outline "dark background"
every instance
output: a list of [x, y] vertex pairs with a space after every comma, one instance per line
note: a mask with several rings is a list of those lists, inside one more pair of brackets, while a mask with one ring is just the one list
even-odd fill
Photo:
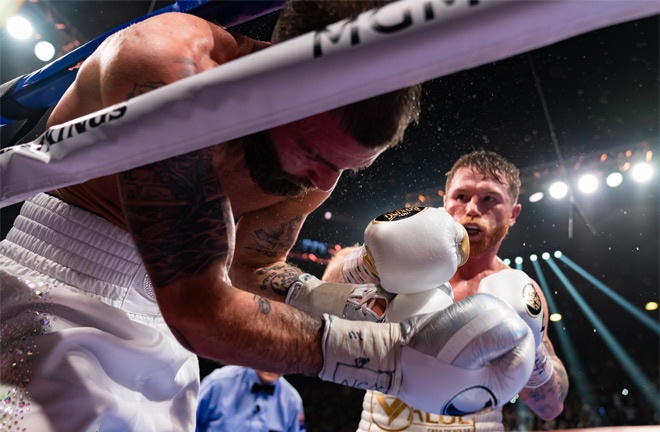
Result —
[[[658, 124], [659, 91], [658, 82], [659, 25], [657, 16], [590, 32], [535, 51], [424, 83], [423, 110], [419, 125], [410, 128], [402, 145], [384, 154], [369, 170], [344, 176], [329, 200], [308, 219], [293, 255], [295, 263], [320, 277], [330, 247], [360, 242], [365, 225], [378, 214], [419, 201], [419, 195], [425, 196], [425, 205], [442, 205], [437, 193], [444, 188], [444, 174], [461, 154], [479, 148], [498, 151], [518, 166], [523, 174], [522, 215], [501, 249], [501, 258], [523, 257], [523, 269], [536, 278], [528, 255], [560, 251], [658, 325], [658, 311], [644, 311], [645, 303], [658, 300], [659, 277]], [[558, 342], [558, 331], [568, 335], [582, 367], [569, 367], [571, 379], [585, 378], [596, 401], [585, 407], [573, 384], [565, 412], [558, 421], [545, 425], [526, 422], [524, 413], [507, 419], [507, 427], [520, 429], [658, 423], [658, 407], [652, 407], [629, 376], [583, 310], [545, 262], [540, 263], [550, 288], [546, 295], [552, 297], [564, 320], [550, 325], [550, 335], [562, 360], [568, 357]], [[51, 25], [62, 22], [65, 29], [51, 30], [45, 23], [42, 34], [69, 50], [112, 28], [171, 2], [127, 1], [42, 1], [22, 4], [22, 12]], [[568, 279], [647, 378], [657, 395], [660, 358], [658, 334], [643, 325], [617, 303], [568, 267], [556, 260]], [[360, 410], [362, 392], [304, 377], [290, 376], [304, 397], [310, 431], [355, 430]], [[634, 184], [625, 173], [624, 183], [614, 190], [604, 186], [590, 197], [575, 191], [573, 205], [566, 199], [528, 203], [528, 195], [563, 175], [572, 181], [585, 170], [606, 173], [646, 155], [651, 150], [655, 177], [647, 184]], [[2, 29], [1, 82], [44, 66], [32, 57], [30, 42], [12, 42]], [[267, 40], [276, 13], [239, 27], [245, 33]], [[3, 237], [15, 212], [15, 206], [2, 210]], [[315, 264], [302, 256], [311, 251], [320, 259]], [[216, 365], [202, 362], [204, 374]], [[507, 406], [507, 413], [515, 412], [516, 406]]]

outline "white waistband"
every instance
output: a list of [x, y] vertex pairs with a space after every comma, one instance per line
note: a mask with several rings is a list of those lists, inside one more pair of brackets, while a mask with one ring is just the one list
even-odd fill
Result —
[[106, 302], [130, 312], [152, 315], [159, 314], [149, 279], [129, 233], [100, 217], [46, 194], [39, 194], [24, 203], [13, 227], [1, 244], [0, 253], [21, 265], [100, 298]]

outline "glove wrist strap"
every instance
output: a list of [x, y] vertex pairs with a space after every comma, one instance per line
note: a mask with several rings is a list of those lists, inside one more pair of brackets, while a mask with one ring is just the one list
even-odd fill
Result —
[[341, 316], [343, 315], [347, 299], [356, 287], [351, 284], [344, 284], [324, 282], [309, 274], [302, 274], [298, 278], [291, 286], [287, 295], [286, 303], [311, 315], [320, 317], [325, 313]]
[[401, 383], [402, 376], [398, 368], [401, 352], [400, 346], [401, 334], [400, 326], [396, 324], [380, 324], [365, 322], [354, 322], [345, 320], [325, 314], [322, 344], [324, 363], [323, 367], [318, 376], [323, 380], [345, 385], [364, 390], [373, 390], [393, 395], [398, 393]]

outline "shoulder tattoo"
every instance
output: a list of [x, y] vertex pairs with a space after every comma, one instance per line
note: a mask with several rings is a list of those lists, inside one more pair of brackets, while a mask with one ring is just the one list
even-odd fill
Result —
[[263, 297], [256, 295], [253, 297], [253, 301], [257, 304], [260, 312], [264, 315], [270, 314], [271, 308], [270, 300], [269, 300]]
[[[192, 59], [185, 57], [180, 57], [173, 60], [172, 63], [174, 66], [175, 79], [182, 79], [196, 74], [200, 72], [198, 65]], [[156, 80], [158, 81], [135, 82], [131, 91], [126, 96], [127, 99], [132, 98], [151, 91], [167, 84], [164, 80]]]
[[211, 149], [204, 149], [124, 172], [119, 175], [122, 204], [131, 233], [155, 287], [161, 287], [175, 281], [181, 277], [197, 275], [208, 269], [210, 265], [220, 260], [227, 260], [230, 240], [228, 236], [233, 235], [233, 225], [228, 232], [228, 226], [233, 223], [230, 205], [213, 170]]

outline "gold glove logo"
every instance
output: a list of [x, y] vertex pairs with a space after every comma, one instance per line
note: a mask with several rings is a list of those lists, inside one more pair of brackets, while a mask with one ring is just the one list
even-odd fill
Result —
[[409, 208], [404, 208], [385, 213], [375, 218], [373, 222], [390, 222], [408, 218], [417, 214], [421, 212], [427, 208], [414, 206]]
[[459, 416], [438, 415], [427, 412], [411, 407], [399, 399], [394, 397], [385, 395], [381, 393], [372, 392], [371, 397], [370, 416], [369, 420], [371, 424], [387, 432], [393, 432], [410, 430], [431, 432], [471, 432], [475, 431], [475, 423], [473, 418], [466, 418]]

